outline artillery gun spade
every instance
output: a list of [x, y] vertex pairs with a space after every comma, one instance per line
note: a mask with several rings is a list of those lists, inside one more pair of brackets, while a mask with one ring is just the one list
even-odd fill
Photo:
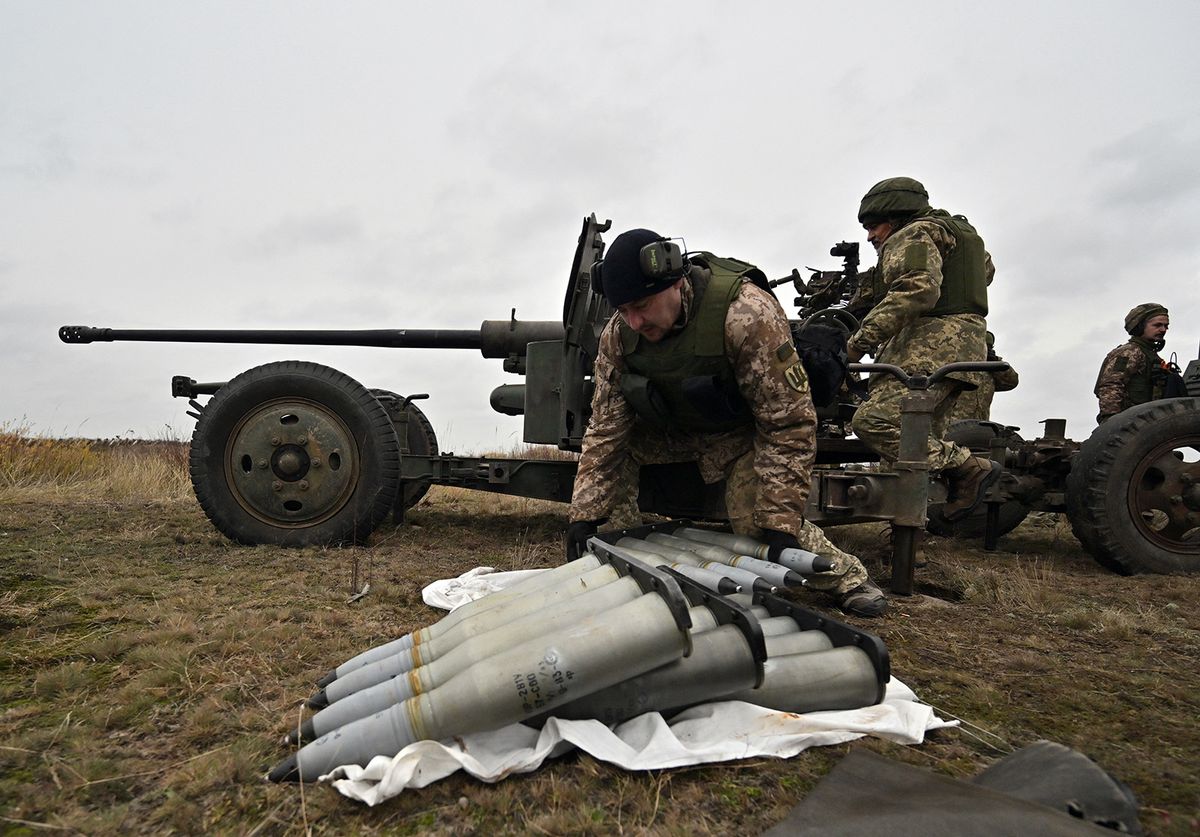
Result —
[[[434, 483], [569, 503], [576, 461], [466, 457], [439, 453], [432, 425], [415, 402], [428, 396], [372, 389], [329, 367], [299, 360], [260, 365], [222, 383], [198, 383], [187, 375], [173, 378], [172, 395], [188, 398], [197, 421], [191, 444], [190, 474], [199, 503], [218, 530], [239, 543], [295, 546], [363, 542], [391, 511], [398, 520]], [[1189, 398], [1149, 403], [1114, 417], [1082, 444], [1066, 438], [1063, 420], [1048, 419], [1043, 437], [1025, 442], [1010, 429], [984, 422], [957, 429], [964, 441], [1005, 465], [1005, 474], [977, 516], [941, 532], [983, 534], [989, 548], [1031, 510], [1067, 512], [1080, 542], [1105, 566], [1120, 572], [1200, 569], [1200, 360], [1188, 366]], [[523, 441], [578, 453], [590, 413], [592, 366], [601, 332], [613, 311], [590, 285], [590, 266], [604, 255], [603, 235], [611, 225], [585, 217], [568, 281], [561, 321], [493, 320], [474, 330], [263, 331], [197, 330], [124, 330], [64, 325], [59, 332], [63, 342], [152, 341], [466, 349], [503, 360], [504, 371], [524, 376], [524, 383], [499, 385], [490, 396], [493, 410], [524, 417]], [[929, 512], [936, 530], [940, 485], [930, 480], [919, 442], [930, 418], [924, 390], [950, 369], [923, 376], [867, 363], [850, 370], [896, 374], [911, 390], [903, 415], [901, 460], [890, 473], [871, 469], [878, 457], [847, 432], [855, 401], [849, 395], [818, 409], [819, 439], [807, 517], [820, 525], [886, 520], [895, 529], [892, 591], [911, 593], [915, 552]], [[704, 485], [693, 462], [642, 467], [638, 502], [641, 510], [674, 518], [724, 520], [723, 485]], [[795, 331], [812, 322], [851, 331], [858, 323], [846, 307], [858, 278], [858, 246], [844, 241], [830, 252], [845, 263], [841, 271], [815, 271], [807, 283], [796, 270], [771, 286], [791, 281], [797, 290]], [[991, 370], [1004, 364], [954, 366], [957, 370]]]

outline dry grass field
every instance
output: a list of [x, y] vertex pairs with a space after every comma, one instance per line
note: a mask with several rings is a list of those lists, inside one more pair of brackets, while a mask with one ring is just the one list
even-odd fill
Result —
[[[471, 834], [755, 834], [778, 821], [852, 748], [869, 748], [896, 759], [956, 776], [971, 776], [1007, 753], [1043, 737], [1082, 750], [1132, 787], [1142, 805], [1142, 822], [1150, 834], [1200, 833], [1200, 576], [1117, 577], [1083, 554], [1064, 523], [1051, 517], [1027, 521], [991, 554], [958, 542], [927, 540], [918, 580], [937, 595], [895, 601], [886, 619], [850, 620], [881, 635], [891, 650], [894, 673], [941, 713], [965, 721], [912, 748], [872, 739], [807, 751], [790, 760], [759, 760], [631, 774], [585, 756], [567, 755], [534, 772], [489, 786], [459, 774], [370, 809], [325, 787], [267, 784], [262, 773], [285, 754], [279, 742], [318, 675], [362, 649], [434, 621], [442, 615], [420, 602], [423, 585], [482, 564], [510, 570], [560, 562], [565, 506], [434, 487], [401, 528], [382, 527], [365, 548], [300, 550], [232, 545], [211, 528], [189, 492], [182, 445], [118, 446], [44, 440], [10, 429], [0, 432], [0, 832], [8, 834]], [[834, 540], [859, 554], [875, 576], [886, 580], [886, 530], [875, 525], [833, 530]], [[371, 592], [352, 604], [346, 599], [366, 581]], [[799, 601], [820, 608], [827, 602], [799, 593]]]

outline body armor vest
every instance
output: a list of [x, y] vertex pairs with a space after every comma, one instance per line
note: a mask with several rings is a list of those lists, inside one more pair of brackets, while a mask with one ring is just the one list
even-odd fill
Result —
[[1131, 378], [1126, 387], [1122, 409], [1159, 399], [1164, 397], [1168, 376], [1162, 360], [1154, 349], [1143, 338], [1134, 338], [1129, 341], [1140, 349], [1146, 360], [1146, 368]]
[[951, 216], [943, 210], [933, 210], [917, 218], [938, 224], [953, 234], [957, 243], [944, 258], [942, 266], [942, 281], [940, 297], [934, 307], [926, 316], [943, 316], [953, 314], [971, 313], [986, 317], [988, 310], [984, 242], [964, 215]]
[[655, 427], [708, 433], [728, 431], [752, 423], [752, 414], [738, 390], [733, 368], [725, 354], [724, 325], [729, 305], [737, 295], [741, 282], [738, 276], [713, 276], [706, 271], [692, 271], [690, 278], [694, 293], [691, 315], [686, 326], [656, 343], [647, 341], [622, 321], [620, 331], [626, 370], [622, 373], [621, 391], [638, 416]]

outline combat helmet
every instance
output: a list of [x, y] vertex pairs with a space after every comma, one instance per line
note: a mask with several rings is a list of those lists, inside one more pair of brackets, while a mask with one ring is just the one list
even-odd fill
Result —
[[858, 216], [859, 222], [865, 224], [869, 221], [873, 223], [895, 219], [905, 219], [930, 208], [929, 197], [925, 187], [917, 180], [906, 177], [895, 177], [883, 180], [871, 187], [861, 201]]
[[1168, 309], [1159, 303], [1147, 302], [1136, 306], [1127, 313], [1124, 322], [1126, 331], [1132, 336], [1138, 336], [1142, 333], [1145, 324], [1151, 317], [1169, 314]]

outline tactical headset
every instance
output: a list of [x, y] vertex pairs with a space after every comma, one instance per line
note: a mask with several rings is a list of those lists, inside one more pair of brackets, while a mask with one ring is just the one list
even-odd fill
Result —
[[[648, 290], [656, 287], [665, 278], [681, 275], [687, 262], [680, 246], [669, 239], [663, 238], [640, 247], [638, 260], [641, 274], [646, 280], [644, 287]], [[591, 269], [591, 285], [594, 292], [603, 296], [603, 258], [594, 262]]]

